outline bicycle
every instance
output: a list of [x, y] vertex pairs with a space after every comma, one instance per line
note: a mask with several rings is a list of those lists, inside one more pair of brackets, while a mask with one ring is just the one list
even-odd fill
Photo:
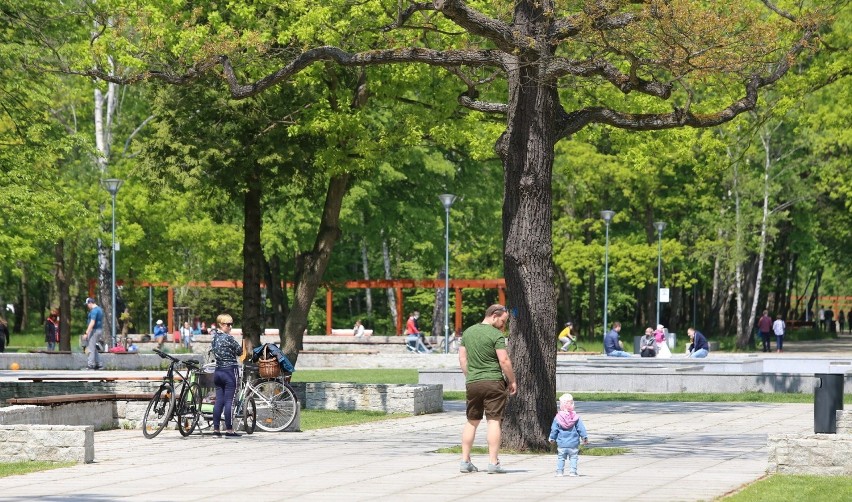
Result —
[[[278, 432], [282, 431], [291, 425], [295, 418], [299, 404], [294, 390], [289, 382], [290, 375], [285, 373], [275, 378], [259, 378], [247, 380], [245, 390], [247, 395], [251, 396], [251, 400], [256, 406], [256, 426], [268, 432]], [[247, 363], [245, 367], [257, 371], [257, 366]]]
[[561, 352], [586, 352], [585, 348], [579, 345], [575, 338], [569, 346], [565, 351], [559, 350]]
[[[146, 409], [142, 422], [142, 429], [144, 437], [151, 439], [157, 436], [173, 418], [176, 421], [180, 432], [183, 436], [188, 436], [198, 419], [199, 407], [195, 406], [196, 396], [200, 396], [200, 389], [197, 383], [192, 381], [192, 374], [199, 369], [199, 362], [195, 360], [182, 361], [157, 349], [152, 350], [162, 358], [170, 360], [170, 364], [162, 383], [154, 394]], [[175, 391], [175, 375], [182, 380], [178, 397]], [[180, 371], [181, 366], [187, 367], [185, 373]]]
[[[449, 353], [458, 353], [460, 342], [461, 337], [451, 335], [450, 343], [449, 348]], [[446, 338], [441, 338], [440, 344], [439, 353], [447, 353], [446, 342]]]

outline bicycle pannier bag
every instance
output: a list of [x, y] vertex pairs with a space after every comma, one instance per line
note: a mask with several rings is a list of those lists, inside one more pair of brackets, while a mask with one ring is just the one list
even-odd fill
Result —
[[280, 376], [281, 370], [278, 360], [276, 358], [269, 356], [268, 349], [265, 345], [262, 357], [258, 360], [259, 372], [259, 376], [262, 378], [276, 378]]

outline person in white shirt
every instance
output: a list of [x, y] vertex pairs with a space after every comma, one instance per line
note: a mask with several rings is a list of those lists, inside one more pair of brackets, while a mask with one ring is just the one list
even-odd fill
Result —
[[355, 337], [362, 337], [364, 334], [365, 329], [360, 319], [355, 321], [355, 324], [353, 328], [354, 333], [353, 333]]
[[776, 342], [777, 352], [780, 353], [782, 352], [783, 342], [783, 338], [785, 333], [786, 325], [782, 318], [780, 314], [775, 318], [777, 319], [773, 323], [772, 328], [774, 333], [776, 337]]

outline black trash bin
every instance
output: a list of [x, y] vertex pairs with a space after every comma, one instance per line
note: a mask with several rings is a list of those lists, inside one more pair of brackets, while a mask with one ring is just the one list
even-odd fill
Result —
[[843, 404], [844, 384], [845, 374], [815, 374], [816, 381], [814, 391], [814, 433], [836, 433], [836, 410], [843, 410]]
[[641, 354], [641, 342], [642, 336], [634, 336], [633, 353], [636, 354]]

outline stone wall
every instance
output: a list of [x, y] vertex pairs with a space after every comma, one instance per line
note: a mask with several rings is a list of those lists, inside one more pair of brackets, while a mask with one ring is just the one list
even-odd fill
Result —
[[852, 475], [852, 434], [817, 434], [799, 435], [792, 434], [788, 435], [770, 435], [768, 439], [769, 457], [767, 472], [782, 474], [802, 474], [842, 476]]
[[337, 383], [305, 383], [305, 409], [328, 410], [349, 410], [378, 411], [388, 413], [404, 413], [416, 415], [443, 412], [443, 389], [441, 385], [426, 385], [422, 384], [404, 385]]
[[94, 427], [90, 425], [86, 426], [51, 425], [2, 425], [0, 429], [0, 462], [33, 461], [37, 460], [46, 461], [72, 461], [80, 463], [90, 463], [94, 461]]
[[[58, 405], [41, 406], [37, 405], [17, 405], [0, 408], [0, 425], [69, 425], [73, 426], [86, 425], [92, 426], [97, 430], [113, 429], [116, 425], [114, 410], [116, 403], [108, 401], [94, 401], [92, 402], [69, 403]], [[144, 407], [139, 415], [140, 419], [144, 411]], [[139, 403], [143, 405], [148, 403]]]

